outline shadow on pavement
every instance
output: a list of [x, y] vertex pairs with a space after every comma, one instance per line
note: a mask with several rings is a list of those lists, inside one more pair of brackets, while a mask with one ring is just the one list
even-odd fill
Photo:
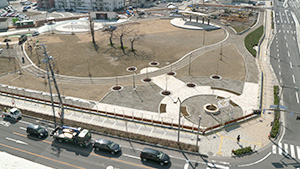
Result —
[[111, 154], [110, 152], [103, 150], [98, 151], [94, 150], [94, 153], [97, 155], [103, 156], [111, 158], [118, 158], [122, 155], [122, 151], [118, 152], [114, 154]]
[[93, 150], [93, 148], [90, 144], [88, 147], [79, 147], [78, 145], [70, 143], [64, 143], [66, 142], [60, 143], [58, 141], [54, 140], [51, 145], [52, 147], [50, 148], [54, 151], [53, 152], [52, 154], [57, 155], [55, 156], [59, 157], [61, 152], [64, 151], [74, 152], [76, 155], [85, 156], [83, 157], [88, 157]]
[[148, 160], [146, 161], [141, 160], [142, 164], [143, 164], [150, 167], [155, 168], [163, 169], [167, 169], [171, 168], [172, 164], [170, 161], [169, 163], [165, 165], [161, 165], [157, 162]]

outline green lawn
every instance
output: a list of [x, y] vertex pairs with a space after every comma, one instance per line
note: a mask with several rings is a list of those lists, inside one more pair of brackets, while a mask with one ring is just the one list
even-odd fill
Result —
[[249, 52], [254, 56], [256, 56], [256, 50], [252, 48], [255, 46], [257, 46], [262, 35], [264, 30], [264, 28], [265, 27], [261, 26], [246, 36], [245, 40], [244, 41], [246, 47]]

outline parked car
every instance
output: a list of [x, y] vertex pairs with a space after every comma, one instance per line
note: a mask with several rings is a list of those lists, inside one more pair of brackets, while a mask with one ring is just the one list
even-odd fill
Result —
[[38, 4], [39, 3], [35, 3], [31, 6], [37, 6]]
[[111, 154], [114, 154], [120, 151], [121, 151], [121, 145], [118, 144], [106, 139], [98, 139], [94, 142], [93, 146], [97, 152], [98, 151], [103, 150], [111, 152]]
[[37, 31], [36, 31], [31, 35], [34, 36], [38, 36], [40, 33]]
[[45, 130], [45, 128], [38, 125], [31, 124], [27, 127], [26, 131], [28, 135], [34, 135], [40, 137], [38, 138], [46, 137], [48, 136], [48, 132], [46, 128]]
[[27, 12], [27, 9], [23, 9], [22, 12]]
[[155, 161], [160, 163], [160, 165], [164, 165], [169, 163], [170, 161], [170, 157], [166, 154], [161, 151], [149, 148], [144, 148], [141, 152], [140, 156], [141, 160], [145, 161], [150, 160]]

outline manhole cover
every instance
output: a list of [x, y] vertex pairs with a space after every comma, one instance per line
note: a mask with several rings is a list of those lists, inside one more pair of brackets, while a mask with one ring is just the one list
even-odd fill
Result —
[[161, 95], [166, 96], [170, 95], [172, 93], [170, 91], [164, 90], [166, 91], [162, 91], [161, 94]]
[[160, 64], [158, 63], [159, 62], [153, 61], [148, 64], [151, 66], [158, 66]]
[[151, 78], [147, 78], [143, 79], [143, 82], [151, 82], [152, 81]]
[[123, 88], [123, 86], [116, 85], [116, 86], [111, 87], [111, 90], [114, 91], [121, 91]]
[[176, 75], [176, 72], [170, 71], [172, 72], [168, 72], [167, 75], [174, 76]]
[[223, 78], [221, 76], [217, 75], [211, 75], [210, 78], [214, 80], [221, 80]]
[[130, 72], [133, 72], [137, 70], [137, 68], [133, 66], [129, 67], [126, 69], [126, 70]]
[[187, 86], [192, 88], [196, 86], [196, 84], [190, 82], [190, 83], [185, 84], [187, 85]]

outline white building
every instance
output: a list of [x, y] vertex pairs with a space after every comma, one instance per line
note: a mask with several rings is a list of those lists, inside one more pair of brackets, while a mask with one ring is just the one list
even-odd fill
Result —
[[99, 11], [116, 11], [120, 9], [124, 8], [124, 1], [126, 0], [55, 0], [55, 8], [58, 10], [71, 10], [80, 12]]

